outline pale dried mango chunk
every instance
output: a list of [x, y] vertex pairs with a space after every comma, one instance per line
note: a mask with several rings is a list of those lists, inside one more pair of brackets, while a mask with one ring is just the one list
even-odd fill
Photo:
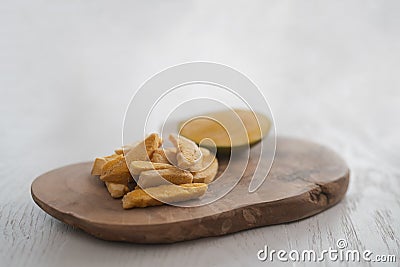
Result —
[[153, 198], [144, 191], [144, 190], [140, 189], [136, 189], [132, 191], [123, 196], [122, 201], [122, 205], [124, 209], [128, 209], [138, 207], [143, 207], [154, 206], [163, 205], [163, 202], [159, 201], [158, 200]]
[[[128, 193], [123, 197], [122, 201], [124, 209], [128, 209], [136, 207], [144, 207], [160, 205], [164, 203], [169, 203], [185, 201], [195, 199], [200, 197], [204, 195], [207, 189], [207, 184], [201, 183], [189, 183], [191, 184], [173, 185], [163, 185], [155, 187], [147, 188], [145, 192], [143, 189], [136, 189]], [[151, 197], [154, 196], [155, 198]]]
[[128, 192], [130, 191], [128, 186], [124, 184], [115, 183], [111, 182], [105, 182], [105, 184], [107, 188], [108, 191], [113, 198], [119, 198], [123, 196]]
[[106, 163], [106, 162], [111, 160], [112, 159], [116, 158], [118, 156], [117, 154], [113, 154], [113, 155], [102, 157], [100, 157], [96, 158], [93, 164], [92, 171], [91, 170], [91, 175], [101, 175], [101, 172], [103, 167]]
[[175, 168], [173, 165], [162, 163], [155, 163], [147, 161], [132, 161], [130, 165], [130, 169], [133, 175], [139, 175], [141, 172], [151, 170], [158, 170], [162, 169]]
[[192, 172], [197, 172], [201, 171], [205, 169], [212, 163], [215, 156], [213, 153], [212, 155], [209, 149], [201, 147], [198, 149], [200, 149], [202, 156], [201, 160], [200, 160], [195, 164], [188, 169]]
[[126, 183], [131, 179], [131, 175], [127, 166], [126, 163], [124, 156], [121, 154], [122, 155], [118, 155], [114, 158], [106, 162], [103, 167], [102, 170], [100, 178], [103, 181], [119, 183]]
[[205, 183], [207, 184], [212, 182], [215, 178], [217, 174], [218, 170], [218, 160], [215, 158], [213, 162], [205, 169], [199, 172], [197, 172], [193, 173], [193, 182], [196, 183]]
[[114, 150], [115, 154], [119, 154], [117, 155], [122, 154], [123, 154], [124, 150], [123, 147], [119, 147], [121, 148], [118, 148]]
[[166, 148], [164, 149], [160, 148], [154, 151], [153, 155], [152, 156], [151, 161], [157, 163], [176, 164], [176, 148], [174, 148], [170, 147], [172, 148]]
[[154, 151], [158, 149], [161, 145], [162, 144], [162, 140], [157, 133], [152, 133], [143, 140], [131, 148], [129, 150], [125, 155], [126, 158], [129, 163], [133, 161], [149, 161]]
[[176, 155], [178, 167], [190, 170], [191, 167], [196, 166], [196, 163], [197, 164], [201, 163], [202, 159], [202, 154], [199, 147], [198, 148], [197, 144], [190, 140], [182, 136], [178, 136], [174, 134], [169, 135], [169, 139], [177, 149], [177, 155]]
[[213, 163], [216, 158], [216, 155], [212, 153], [206, 148], [201, 147], [200, 149], [201, 149], [203, 156], [202, 165], [202, 169], [200, 170], [205, 170], [207, 168]]
[[106, 160], [104, 157], [100, 157], [96, 158], [93, 164], [92, 170], [91, 171], [91, 175], [101, 175], [101, 172], [103, 167], [107, 161]]
[[171, 165], [172, 168], [163, 169], [155, 170], [142, 171], [139, 177], [138, 184], [141, 188], [145, 188], [152, 187], [160, 185], [172, 183], [175, 184], [182, 184], [191, 183], [193, 180], [193, 176], [189, 171], [181, 170]]
[[135, 144], [130, 144], [128, 145], [123, 145], [123, 146], [118, 148], [114, 150], [115, 154], [122, 154], [126, 153], [125, 154], [129, 152], [129, 150], [133, 148], [134, 146], [135, 148]]

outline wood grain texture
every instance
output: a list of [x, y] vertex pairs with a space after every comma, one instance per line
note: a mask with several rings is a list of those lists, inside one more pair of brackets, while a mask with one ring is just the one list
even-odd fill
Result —
[[[257, 261], [256, 252], [266, 244], [273, 249], [326, 249], [335, 245], [337, 239], [346, 238], [351, 249], [369, 249], [376, 254], [400, 254], [400, 90], [400, 41], [399, 0], [375, 1], [334, 1], [319, 3], [312, 1], [257, 1], [244, 4], [232, 1], [190, 1], [161, 4], [150, 1], [132, 1], [118, 2], [105, 0], [91, 1], [53, 1], [22, 0], [18, 1], [2, 1], [0, 11], [0, 93], [0, 257], [2, 266], [168, 266], [279, 266], [278, 262], [271, 264]], [[30, 186], [34, 178], [49, 170], [77, 162], [89, 161], [99, 155], [106, 155], [121, 144], [121, 127], [124, 112], [132, 94], [145, 80], [166, 67], [195, 59], [215, 61], [232, 66], [249, 76], [267, 97], [274, 115], [278, 134], [293, 136], [314, 141], [330, 147], [344, 158], [352, 171], [348, 192], [342, 202], [324, 212], [297, 222], [254, 229], [216, 238], [207, 238], [166, 245], [141, 245], [99, 241], [80, 230], [60, 222], [38, 209], [30, 195]], [[321, 266], [354, 266], [350, 264], [326, 261]], [[281, 266], [310, 266], [310, 262], [285, 263]], [[381, 264], [376, 266], [393, 266], [397, 264]]]
[[[254, 193], [249, 193], [248, 188], [258, 162], [257, 146], [253, 147], [247, 168], [240, 182], [226, 196], [211, 204], [193, 208], [174, 207], [167, 205], [142, 209], [138, 208], [127, 211], [122, 209], [120, 200], [112, 199], [104, 187], [104, 183], [90, 173], [93, 162], [75, 164], [54, 170], [40, 176], [33, 182], [31, 190], [34, 201], [44, 210], [61, 221], [81, 229], [101, 239], [139, 243], [169, 243], [212, 236], [218, 236], [261, 226], [295, 221], [318, 213], [334, 205], [344, 197], [349, 181], [349, 171], [347, 166], [339, 156], [330, 150], [315, 143], [287, 138], [278, 138], [276, 155], [271, 171], [262, 186]], [[220, 175], [225, 169], [229, 160], [220, 158]], [[236, 177], [223, 177], [230, 180]]]

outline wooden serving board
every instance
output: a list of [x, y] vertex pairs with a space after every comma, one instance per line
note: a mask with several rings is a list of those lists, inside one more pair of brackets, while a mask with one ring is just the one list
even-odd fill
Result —
[[[208, 205], [190, 208], [163, 206], [123, 210], [120, 199], [111, 199], [103, 183], [96, 177], [90, 175], [92, 162], [80, 163], [63, 167], [41, 175], [32, 183], [31, 190], [33, 199], [45, 212], [66, 223], [79, 228], [100, 239], [140, 243], [168, 243], [227, 234], [251, 228], [294, 221], [316, 214], [338, 203], [344, 197], [349, 181], [349, 170], [346, 164], [337, 154], [323, 146], [310, 142], [286, 138], [278, 138], [276, 154], [273, 166], [267, 178], [259, 189], [253, 193], [248, 192], [249, 182], [257, 161], [251, 158], [245, 173], [236, 187], [221, 199]], [[221, 171], [225, 168], [226, 162], [220, 158]]]

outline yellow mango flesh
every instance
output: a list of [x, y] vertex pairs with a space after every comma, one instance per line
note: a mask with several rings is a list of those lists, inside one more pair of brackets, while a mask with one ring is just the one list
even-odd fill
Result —
[[217, 112], [204, 115], [187, 120], [180, 125], [180, 135], [181, 135], [192, 140], [198, 144], [204, 139], [208, 138], [212, 139], [218, 149], [223, 149], [243, 146], [248, 144], [251, 145], [259, 142], [262, 138], [268, 134], [271, 124], [269, 119], [264, 115], [247, 110], [236, 109]]

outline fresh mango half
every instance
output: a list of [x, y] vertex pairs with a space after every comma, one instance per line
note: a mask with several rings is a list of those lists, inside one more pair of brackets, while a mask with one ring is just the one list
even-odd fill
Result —
[[219, 152], [226, 152], [231, 150], [231, 149], [255, 144], [262, 140], [269, 132], [271, 125], [270, 119], [266, 116], [250, 110], [236, 109], [226, 110], [202, 115], [191, 118], [179, 124], [179, 134], [190, 139], [198, 144], [202, 146], [208, 146], [209, 142], [203, 140], [211, 139], [215, 145]]

